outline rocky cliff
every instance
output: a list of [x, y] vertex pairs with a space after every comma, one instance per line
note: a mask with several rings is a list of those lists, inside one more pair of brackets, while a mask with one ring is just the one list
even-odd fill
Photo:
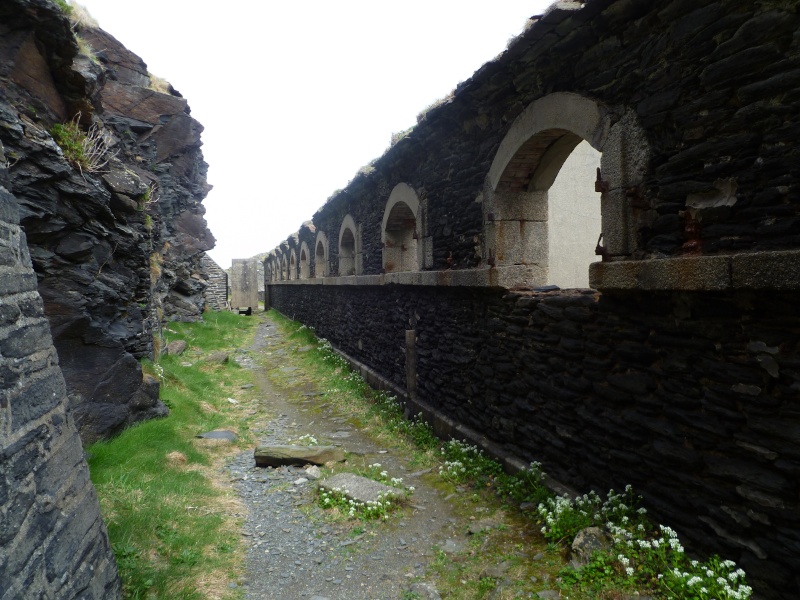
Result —
[[111, 435], [133, 422], [167, 413], [166, 407], [158, 400], [158, 382], [143, 374], [138, 359], [159, 352], [160, 324], [167, 319], [197, 319], [203, 310], [205, 286], [200, 258], [215, 242], [205, 223], [202, 201], [210, 188], [200, 147], [202, 127], [191, 115], [187, 101], [167, 83], [159, 87], [143, 62], [109, 34], [89, 24], [73, 22], [50, 0], [0, 0], [0, 141], [5, 147], [11, 190], [20, 203], [20, 222], [27, 235], [29, 250], [66, 382], [71, 404], [84, 444]]

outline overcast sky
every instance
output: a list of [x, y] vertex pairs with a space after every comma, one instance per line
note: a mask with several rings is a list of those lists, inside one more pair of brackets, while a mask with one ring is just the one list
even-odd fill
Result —
[[410, 128], [421, 110], [444, 95], [503, 50], [508, 40], [520, 33], [528, 17], [542, 13], [551, 0], [502, 0], [478, 2], [443, 0], [405, 0], [391, 3], [378, 0], [303, 1], [239, 0], [228, 2], [201, 0], [86, 0], [81, 2], [104, 29], [142, 57], [151, 72], [171, 82], [188, 101], [194, 117], [204, 125], [203, 150], [213, 188], [204, 202], [207, 219], [218, 245], [208, 253], [225, 269], [233, 258], [244, 258], [273, 249], [313, 214], [336, 189], [344, 187], [360, 168], [387, 150], [392, 133]]

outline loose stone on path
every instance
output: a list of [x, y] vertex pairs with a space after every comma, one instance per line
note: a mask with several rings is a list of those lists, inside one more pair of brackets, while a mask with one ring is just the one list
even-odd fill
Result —
[[392, 487], [373, 480], [369, 479], [350, 473], [340, 473], [319, 482], [320, 489], [331, 491], [339, 491], [344, 494], [347, 498], [355, 501], [365, 503], [378, 501], [385, 497], [403, 497], [403, 492], [397, 488]]

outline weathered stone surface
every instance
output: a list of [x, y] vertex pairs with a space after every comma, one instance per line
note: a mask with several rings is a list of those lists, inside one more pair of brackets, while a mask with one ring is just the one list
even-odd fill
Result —
[[174, 340], [168, 344], [165, 349], [165, 354], [179, 356], [186, 350], [187, 344], [185, 340]]
[[[80, 54], [69, 24], [58, 9], [40, 0], [0, 0], [0, 53], [3, 59], [0, 71], [0, 139], [13, 164], [9, 177], [20, 204], [19, 214], [41, 293], [70, 396], [76, 402], [79, 430], [93, 440], [141, 419], [166, 412], [164, 405], [146, 401], [154, 392], [145, 388], [138, 359], [151, 355], [161, 318], [198, 319], [205, 304], [200, 253], [214, 244], [206, 227], [201, 202], [208, 189], [199, 141], [200, 125], [186, 120], [186, 100], [150, 90], [146, 65], [111, 36], [99, 30], [83, 27], [80, 33], [97, 44], [99, 64]], [[79, 112], [81, 127], [100, 126], [111, 146], [105, 157], [111, 160], [102, 174], [79, 169], [68, 162], [48, 132], [53, 123], [69, 120]], [[9, 338], [3, 351], [30, 346], [41, 339], [33, 322], [24, 340]]]
[[[0, 475], [0, 598], [53, 598], [102, 600], [121, 598], [121, 585], [96, 494], [90, 480], [79, 435], [67, 403], [66, 390], [39, 296], [23, 275], [34, 275], [20, 226], [16, 199], [8, 192], [9, 180], [5, 163], [0, 161], [0, 250], [6, 259], [2, 266], [4, 285], [0, 293]], [[0, 142], [0, 159], [4, 149]]]
[[305, 446], [283, 445], [274, 445], [272, 446], [260, 446], [255, 449], [254, 454], [256, 466], [263, 467], [275, 467], [286, 465], [304, 466], [308, 464], [323, 465], [329, 462], [339, 462], [344, 460], [344, 451], [340, 448], [332, 446]]
[[226, 430], [216, 430], [212, 431], [199, 434], [195, 437], [205, 439], [216, 439], [223, 440], [231, 442], [235, 442], [238, 438], [238, 437], [234, 432]]
[[213, 352], [207, 355], [204, 360], [209, 363], [222, 364], [227, 363], [230, 358], [228, 353], [223, 351], [216, 351], [218, 352]]
[[590, 561], [594, 552], [601, 551], [609, 547], [611, 541], [606, 533], [597, 527], [589, 527], [579, 531], [572, 542], [570, 556], [572, 565], [578, 568], [587, 565]]
[[350, 473], [340, 473], [319, 482], [320, 489], [329, 491], [340, 490], [347, 498], [358, 502], [367, 503], [376, 502], [386, 497], [398, 497], [402, 496], [402, 492], [396, 488], [381, 483], [373, 480]]

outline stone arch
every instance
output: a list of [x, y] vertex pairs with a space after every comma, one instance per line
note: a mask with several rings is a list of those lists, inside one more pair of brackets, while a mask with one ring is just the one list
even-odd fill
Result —
[[281, 278], [282, 281], [288, 280], [289, 267], [286, 255], [282, 255], [282, 259]]
[[421, 237], [422, 239], [420, 200], [414, 189], [406, 183], [398, 183], [393, 189], [387, 201], [384, 212], [381, 229], [381, 240], [383, 247], [383, 268], [385, 272], [408, 271], [420, 271], [423, 263]]
[[299, 270], [299, 279], [308, 279], [310, 275], [310, 262], [309, 251], [307, 243], [303, 241], [300, 247]]
[[[487, 176], [483, 197], [485, 232], [485, 259], [499, 267], [515, 267], [518, 271], [510, 280], [512, 284], [539, 285], [549, 283], [548, 194], [566, 160], [583, 141], [600, 154], [600, 178], [592, 188], [600, 192], [600, 220], [605, 254], [610, 257], [630, 255], [636, 247], [626, 190], [641, 185], [648, 168], [649, 151], [644, 134], [632, 111], [620, 116], [594, 100], [572, 93], [558, 92], [534, 101], [517, 117], [499, 146]], [[594, 245], [596, 240], [586, 239], [587, 244]]]
[[293, 247], [290, 252], [289, 262], [289, 266], [288, 279], [293, 280], [297, 278], [297, 259], [296, 252]]
[[328, 265], [329, 266], [328, 258], [329, 246], [327, 235], [322, 231], [318, 231], [316, 236], [315, 243], [314, 268], [314, 277], [326, 277], [329, 273]]
[[360, 238], [359, 231], [352, 216], [348, 213], [344, 218], [341, 225], [339, 235], [339, 275], [343, 276], [356, 275], [360, 274]]

